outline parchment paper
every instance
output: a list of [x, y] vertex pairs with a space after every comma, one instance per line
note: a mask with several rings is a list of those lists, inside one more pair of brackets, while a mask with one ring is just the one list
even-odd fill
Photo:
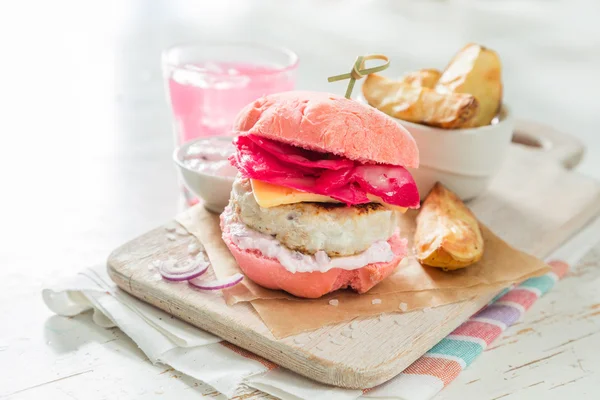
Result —
[[[495, 235], [486, 227], [481, 225], [485, 248], [483, 258], [477, 263], [467, 268], [451, 272], [445, 272], [440, 269], [421, 266], [413, 256], [412, 245], [416, 212], [408, 212], [403, 217], [400, 226], [402, 236], [408, 239], [409, 254], [392, 275], [365, 294], [360, 295], [348, 290], [338, 291], [316, 300], [300, 299], [281, 291], [264, 289], [248, 279], [230, 289], [222, 291], [229, 306], [239, 302], [249, 301], [274, 335], [280, 337], [318, 328], [325, 325], [383, 313], [409, 311], [464, 301], [477, 296], [490, 295], [514, 283], [546, 273], [550, 269], [540, 260], [513, 248]], [[217, 278], [224, 278], [241, 271], [222, 239], [218, 215], [209, 212], [200, 204], [177, 216], [176, 220], [203, 243]], [[329, 304], [330, 299], [338, 299], [338, 306]]]

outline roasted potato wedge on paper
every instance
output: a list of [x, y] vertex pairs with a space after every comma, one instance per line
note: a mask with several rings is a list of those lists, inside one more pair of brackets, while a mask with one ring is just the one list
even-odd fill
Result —
[[421, 70], [410, 72], [404, 75], [400, 80], [405, 83], [410, 84], [411, 86], [428, 88], [433, 89], [438, 81], [441, 75], [441, 71], [434, 69], [421, 69]]
[[489, 125], [494, 117], [498, 114], [502, 103], [502, 95], [501, 64], [498, 54], [492, 50], [476, 44], [468, 44], [453, 58], [440, 77], [435, 86], [435, 90], [440, 93], [467, 93], [473, 95], [479, 103], [479, 109], [476, 115], [470, 122], [470, 126], [475, 127]]
[[477, 219], [461, 200], [453, 193], [438, 182], [430, 192], [423, 203], [417, 218], [417, 227], [415, 233], [415, 247], [417, 258], [422, 264], [434, 267], [440, 267], [446, 270], [454, 270], [468, 266], [480, 260], [483, 254], [484, 248], [483, 238]]
[[363, 95], [370, 105], [393, 117], [412, 122], [449, 129], [461, 128], [469, 124], [478, 111], [478, 104], [474, 96], [468, 94], [454, 93], [441, 94], [429, 88], [414, 86], [403, 81], [395, 81], [372, 73], [366, 79], [362, 87]]

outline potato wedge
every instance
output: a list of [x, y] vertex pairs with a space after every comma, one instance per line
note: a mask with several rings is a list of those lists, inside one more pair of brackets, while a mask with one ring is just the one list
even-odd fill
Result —
[[496, 52], [476, 44], [468, 44], [453, 58], [440, 77], [435, 87], [436, 91], [442, 93], [467, 93], [473, 95], [479, 103], [479, 109], [475, 118], [471, 121], [470, 126], [475, 127], [489, 125], [494, 117], [498, 114], [502, 103], [502, 96], [503, 92], [501, 76], [501, 62]]
[[421, 87], [433, 89], [435, 86], [441, 75], [441, 71], [434, 69], [421, 69], [421, 70], [410, 72], [401, 77], [401, 81], [416, 87]]
[[429, 88], [413, 86], [403, 81], [395, 81], [372, 73], [366, 79], [362, 87], [363, 95], [370, 105], [393, 117], [412, 122], [448, 129], [457, 129], [468, 125], [477, 112], [478, 108], [477, 100], [472, 95], [455, 93], [441, 94]]
[[468, 266], [480, 260], [484, 250], [484, 242], [477, 219], [461, 200], [453, 193], [438, 182], [432, 189], [426, 198], [417, 217], [417, 227], [415, 233], [415, 249], [417, 258], [422, 264], [434, 267], [440, 267], [446, 270], [454, 270]]

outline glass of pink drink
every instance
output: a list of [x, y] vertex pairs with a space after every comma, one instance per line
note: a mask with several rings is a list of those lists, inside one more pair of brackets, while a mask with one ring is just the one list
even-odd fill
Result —
[[[174, 130], [176, 146], [198, 138], [227, 135], [233, 136], [232, 125], [237, 114], [245, 106], [261, 96], [294, 89], [298, 59], [296, 54], [288, 49], [249, 43], [207, 43], [203, 44], [185, 44], [172, 47], [163, 52], [162, 65], [174, 121]], [[197, 201], [184, 189], [184, 194], [189, 205]]]

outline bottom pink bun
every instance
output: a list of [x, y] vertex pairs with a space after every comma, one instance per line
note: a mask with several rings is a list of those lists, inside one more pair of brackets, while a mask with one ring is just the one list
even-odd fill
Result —
[[368, 264], [361, 268], [353, 270], [346, 270], [338, 268], [333, 268], [326, 272], [309, 272], [291, 273], [275, 259], [264, 257], [260, 252], [253, 250], [242, 250], [232, 241], [226, 226], [221, 222], [224, 241], [242, 270], [248, 278], [259, 285], [269, 289], [278, 289], [283, 290], [298, 297], [309, 298], [318, 298], [333, 291], [349, 287], [360, 293], [365, 293], [392, 273], [406, 254], [407, 241], [396, 234], [388, 240], [395, 256], [391, 261]]

